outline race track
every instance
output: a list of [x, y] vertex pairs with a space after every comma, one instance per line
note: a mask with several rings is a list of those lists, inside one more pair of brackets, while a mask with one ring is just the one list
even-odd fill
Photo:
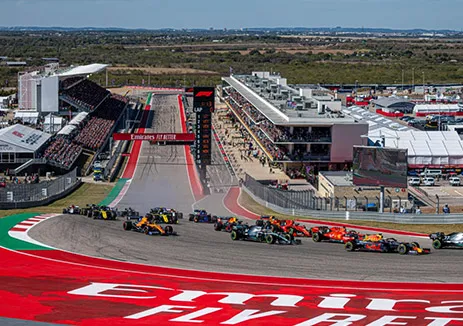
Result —
[[[214, 231], [211, 224], [196, 224], [188, 221], [187, 216], [193, 207], [206, 209], [217, 215], [230, 215], [223, 202], [226, 191], [212, 194], [196, 203], [193, 197], [187, 172], [184, 150], [181, 146], [157, 146], [144, 142], [135, 174], [128, 192], [117, 207], [132, 207], [143, 213], [156, 206], [172, 207], [184, 213], [186, 218], [173, 228], [180, 234], [176, 237], [151, 237], [141, 234], [122, 230], [122, 221], [104, 221], [69, 215], [44, 221], [32, 229], [29, 234], [32, 238], [56, 248], [92, 256], [144, 264], [196, 270], [261, 275], [321, 279], [414, 282], [463, 282], [463, 274], [455, 272], [461, 267], [462, 251], [452, 250], [433, 251], [429, 256], [401, 256], [397, 254], [386, 254], [359, 252], [347, 253], [340, 244], [315, 243], [310, 239], [303, 239], [303, 244], [298, 246], [272, 245], [231, 240], [228, 233]], [[153, 96], [151, 113], [146, 132], [181, 132], [179, 109], [176, 96]], [[211, 184], [225, 190], [231, 179], [215, 145]], [[400, 239], [420, 242], [423, 246], [430, 247], [430, 240], [400, 236], [394, 236]]]

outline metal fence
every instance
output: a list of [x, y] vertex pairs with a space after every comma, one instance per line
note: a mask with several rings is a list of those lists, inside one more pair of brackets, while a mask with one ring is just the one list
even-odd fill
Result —
[[4, 188], [0, 188], [0, 208], [19, 208], [39, 205], [44, 202], [54, 200], [60, 198], [62, 195], [67, 193], [76, 187], [82, 181], [77, 176], [77, 171], [76, 167], [73, 171], [49, 181], [45, 181], [35, 184], [9, 184]]
[[[368, 204], [373, 202], [379, 207], [379, 199], [372, 199], [368, 198], [361, 200], [357, 198], [323, 198], [315, 196], [315, 192], [308, 190], [301, 191], [281, 190], [272, 188], [261, 183], [246, 175], [242, 188], [249, 195], [258, 203], [272, 210], [281, 214], [303, 217], [308, 217], [327, 219], [350, 219], [370, 221], [400, 223], [401, 224], [463, 224], [463, 214], [401, 214], [393, 213], [390, 206], [383, 214], [373, 211], [363, 210], [362, 207], [368, 207]], [[391, 206], [391, 199], [387, 199], [386, 202]]]

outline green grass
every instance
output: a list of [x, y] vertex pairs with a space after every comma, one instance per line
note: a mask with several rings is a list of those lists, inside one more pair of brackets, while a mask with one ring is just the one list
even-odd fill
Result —
[[30, 212], [51, 213], [61, 213], [63, 208], [73, 204], [83, 207], [87, 204], [91, 204], [93, 203], [97, 204], [104, 200], [108, 195], [113, 187], [113, 185], [108, 185], [84, 183], [76, 190], [65, 198], [56, 201], [48, 205], [25, 209], [16, 209], [0, 210], [0, 218], [7, 216], [12, 215]]
[[[430, 224], [403, 224], [379, 222], [370, 221], [348, 220], [349, 224], [379, 228], [384, 228], [394, 230], [413, 232], [422, 233], [426, 234], [439, 231], [446, 233], [457, 232], [463, 232], [463, 224], [450, 225]], [[305, 217], [297, 217], [278, 213], [261, 205], [252, 199], [248, 194], [243, 191], [238, 200], [241, 205], [253, 213], [261, 215], [272, 215], [279, 218], [286, 219], [295, 219], [295, 218], [303, 220]], [[345, 219], [328, 219], [337, 222], [345, 222]], [[315, 218], [307, 215], [306, 219], [320, 220], [320, 218]]]

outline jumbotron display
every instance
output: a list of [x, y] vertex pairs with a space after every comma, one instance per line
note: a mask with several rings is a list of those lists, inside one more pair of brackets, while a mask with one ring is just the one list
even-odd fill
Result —
[[404, 149], [400, 149], [377, 147], [355, 146], [353, 160], [353, 183], [357, 186], [379, 186], [403, 188], [407, 188], [407, 158], [408, 150]]

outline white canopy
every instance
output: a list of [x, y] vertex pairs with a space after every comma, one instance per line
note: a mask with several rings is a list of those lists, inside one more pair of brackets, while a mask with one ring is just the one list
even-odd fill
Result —
[[84, 112], [82, 112], [78, 114], [69, 122], [70, 125], [74, 125], [78, 126], [88, 115], [88, 113]]
[[381, 136], [385, 136], [386, 147], [408, 149], [408, 165], [463, 165], [463, 142], [456, 131], [417, 131], [413, 130], [405, 131], [396, 131], [385, 128], [381, 128], [370, 132], [368, 136], [373, 141], [379, 140]]
[[39, 113], [35, 111], [26, 111], [20, 110], [15, 112], [14, 117], [16, 119], [20, 119], [25, 123], [33, 124], [37, 124]]
[[58, 135], [66, 136], [70, 135], [73, 131], [77, 129], [77, 127], [73, 125], [67, 124], [69, 125], [64, 126], [57, 134]]

